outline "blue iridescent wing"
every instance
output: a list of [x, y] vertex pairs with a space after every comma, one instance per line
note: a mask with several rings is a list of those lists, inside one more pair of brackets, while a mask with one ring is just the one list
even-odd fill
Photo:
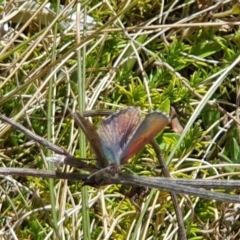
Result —
[[109, 117], [103, 120], [100, 125], [97, 132], [101, 140], [102, 147], [107, 159], [108, 159], [109, 164], [120, 164], [120, 157], [125, 146], [135, 131], [141, 120], [141, 113], [139, 109], [132, 107], [128, 107], [118, 112], [113, 114]]
[[166, 126], [170, 123], [170, 117], [165, 113], [158, 111], [150, 113], [149, 113], [141, 123], [133, 134], [129, 141], [128, 141], [123, 150], [120, 157], [121, 161], [121, 165], [122, 164], [126, 163], [128, 159], [138, 152], [141, 148], [151, 140]]

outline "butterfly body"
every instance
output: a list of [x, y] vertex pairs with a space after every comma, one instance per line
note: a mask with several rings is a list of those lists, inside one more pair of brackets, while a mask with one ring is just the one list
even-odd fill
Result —
[[101, 140], [101, 144], [104, 152], [110, 164], [121, 164], [121, 156], [125, 148], [125, 147], [133, 133], [139, 124], [141, 120], [141, 115], [139, 109], [131, 107], [128, 107], [118, 112], [113, 114], [109, 117], [103, 120], [100, 125], [97, 132]]
[[158, 111], [148, 113], [143, 121], [141, 121], [141, 112], [139, 108], [132, 107], [128, 107], [116, 113], [114, 113], [101, 122], [97, 131], [95, 129], [88, 119], [86, 119], [79, 113], [73, 113], [72, 115], [85, 134], [91, 145], [95, 153], [100, 170], [92, 174], [89, 178], [95, 177], [97, 179], [106, 178], [109, 176], [117, 176], [121, 169], [120, 165], [126, 163], [128, 159], [137, 153], [141, 148], [155, 137], [164, 127], [170, 123], [170, 117], [165, 113]]
[[158, 111], [147, 114], [147, 115], [141, 123], [141, 114], [140, 109], [132, 107], [128, 107], [112, 115], [106, 119], [102, 121], [97, 132], [101, 140], [101, 144], [104, 152], [110, 164], [122, 164], [126, 163], [128, 159], [134, 155], [158, 133], [167, 125], [170, 123], [170, 119], [168, 115], [162, 112]]

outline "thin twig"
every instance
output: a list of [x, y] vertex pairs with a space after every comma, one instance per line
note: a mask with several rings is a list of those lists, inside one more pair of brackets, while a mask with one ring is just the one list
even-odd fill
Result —
[[69, 165], [77, 167], [82, 169], [89, 170], [96, 169], [96, 167], [81, 160], [83, 160], [84, 159], [76, 158], [61, 148], [34, 133], [29, 130], [22, 125], [1, 114], [0, 115], [0, 120], [7, 122], [9, 124], [18, 130], [22, 132], [30, 139], [51, 150], [57, 154], [65, 156], [64, 161], [64, 163]]
[[[216, 200], [224, 202], [240, 203], [240, 197], [235, 195], [228, 194], [216, 192], [212, 192], [200, 188], [208, 188], [231, 189], [240, 189], [240, 180], [229, 180], [225, 181], [219, 180], [193, 180], [179, 179], [152, 177], [146, 177], [134, 175], [130, 175], [125, 173], [120, 173], [118, 177], [113, 176], [109, 175], [108, 178], [104, 178], [104, 185], [116, 184], [120, 184], [130, 186], [134, 186], [154, 188], [182, 194], [192, 195], [203, 198], [208, 199]], [[57, 172], [46, 170], [41, 170], [26, 168], [0, 168], [0, 175], [30, 176], [46, 178], [63, 179], [82, 181], [85, 182], [90, 175], [88, 174]], [[94, 180], [92, 177], [91, 179], [93, 182]]]
[[[178, 233], [179, 237], [178, 238], [183, 240], [186, 239], [187, 239], [184, 223], [182, 212], [179, 206], [178, 199], [176, 193], [172, 192], [170, 192], [170, 193], [172, 200], [178, 223]], [[151, 142], [151, 144], [155, 152], [159, 162], [162, 168], [163, 175], [168, 178], [171, 178], [171, 176], [169, 172], [163, 156], [160, 149], [158, 144], [156, 140], [154, 138]]]

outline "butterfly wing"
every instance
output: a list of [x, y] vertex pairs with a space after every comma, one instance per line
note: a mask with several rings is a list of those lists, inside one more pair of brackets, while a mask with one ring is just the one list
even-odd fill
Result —
[[134, 133], [131, 138], [125, 146], [120, 157], [121, 159], [121, 164], [125, 164], [127, 160], [135, 154], [146, 144], [152, 139], [153, 139], [155, 135], [161, 131], [164, 127], [170, 123], [170, 117], [165, 113], [158, 111], [147, 114], [146, 118], [143, 120]]
[[120, 164], [120, 158], [122, 151], [134, 132], [138, 125], [141, 119], [141, 114], [139, 108], [129, 107], [118, 112], [113, 114], [109, 117], [102, 121], [97, 131], [100, 138], [103, 150], [108, 160], [109, 164]]
[[80, 113], [74, 112], [76, 113], [71, 113], [76, 122], [85, 134], [93, 149], [96, 155], [98, 163], [98, 166], [102, 168], [106, 167], [109, 165], [108, 160], [105, 155], [104, 151], [103, 151], [100, 138], [97, 132], [90, 121], [87, 119]]

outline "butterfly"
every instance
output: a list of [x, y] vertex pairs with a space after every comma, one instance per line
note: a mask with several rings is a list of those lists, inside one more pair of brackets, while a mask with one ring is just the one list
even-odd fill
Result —
[[131, 107], [127, 107], [111, 115], [100, 123], [98, 130], [96, 131], [92, 124], [79, 113], [73, 113], [72, 115], [81, 127], [93, 148], [100, 168], [106, 168], [111, 166], [112, 172], [115, 173], [119, 171], [120, 165], [124, 164], [143, 147], [149, 142], [166, 126], [170, 123], [170, 117], [166, 113], [159, 111], [148, 113], [143, 121], [141, 121], [141, 112], [139, 108]]

